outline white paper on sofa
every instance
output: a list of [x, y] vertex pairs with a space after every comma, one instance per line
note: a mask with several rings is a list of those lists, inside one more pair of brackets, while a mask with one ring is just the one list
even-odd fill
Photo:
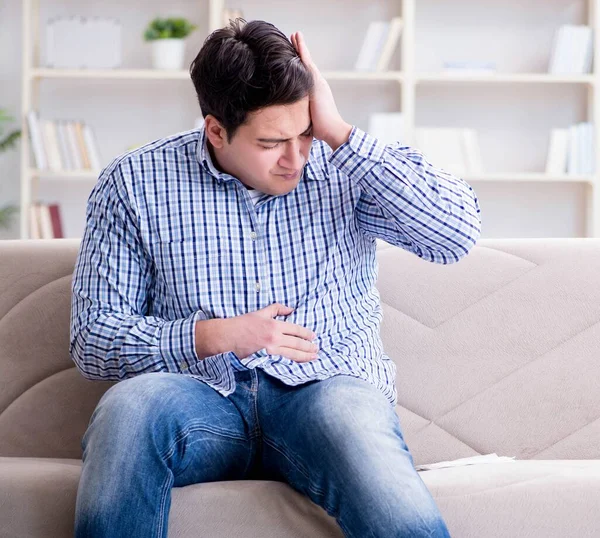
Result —
[[491, 454], [481, 455], [454, 460], [414, 466], [417, 471], [443, 468], [469, 465], [490, 463], [509, 462], [514, 462], [515, 456], [510, 457], [506, 456], [499, 457], [495, 452]]

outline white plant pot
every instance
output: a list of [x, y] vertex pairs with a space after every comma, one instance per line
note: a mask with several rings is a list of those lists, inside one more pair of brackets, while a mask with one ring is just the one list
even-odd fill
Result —
[[153, 41], [152, 42], [152, 63], [154, 69], [167, 70], [178, 70], [183, 68], [184, 55], [185, 51], [185, 39], [158, 39]]

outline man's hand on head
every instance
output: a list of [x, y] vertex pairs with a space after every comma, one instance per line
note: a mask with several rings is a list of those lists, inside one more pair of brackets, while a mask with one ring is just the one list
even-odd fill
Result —
[[335, 151], [338, 147], [347, 142], [353, 127], [343, 120], [337, 108], [331, 89], [329, 85], [313, 61], [301, 31], [291, 35], [291, 41], [303, 63], [312, 74], [314, 81], [314, 87], [310, 97], [310, 112], [314, 137], [324, 141]]

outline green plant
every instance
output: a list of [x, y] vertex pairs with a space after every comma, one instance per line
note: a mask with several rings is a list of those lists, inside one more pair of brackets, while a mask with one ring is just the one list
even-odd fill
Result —
[[161, 39], [182, 39], [186, 37], [198, 27], [184, 18], [156, 18], [149, 23], [144, 33], [144, 39], [147, 41], [151, 41]]
[[[0, 153], [9, 149], [15, 146], [17, 141], [21, 134], [21, 130], [14, 130], [10, 132], [5, 136], [3, 136], [3, 124], [14, 120], [10, 115], [9, 117], [4, 109], [0, 109]], [[9, 205], [8, 206], [0, 207], [0, 229], [9, 227], [11, 223], [14, 214], [18, 213], [19, 209], [17, 206]]]

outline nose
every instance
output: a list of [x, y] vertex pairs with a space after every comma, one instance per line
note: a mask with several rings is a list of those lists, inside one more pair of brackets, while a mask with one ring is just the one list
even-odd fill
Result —
[[288, 144], [286, 144], [285, 151], [279, 160], [279, 164], [281, 167], [291, 171], [297, 171], [303, 166], [304, 162], [304, 157], [301, 151], [301, 145], [297, 142], [291, 142]]

